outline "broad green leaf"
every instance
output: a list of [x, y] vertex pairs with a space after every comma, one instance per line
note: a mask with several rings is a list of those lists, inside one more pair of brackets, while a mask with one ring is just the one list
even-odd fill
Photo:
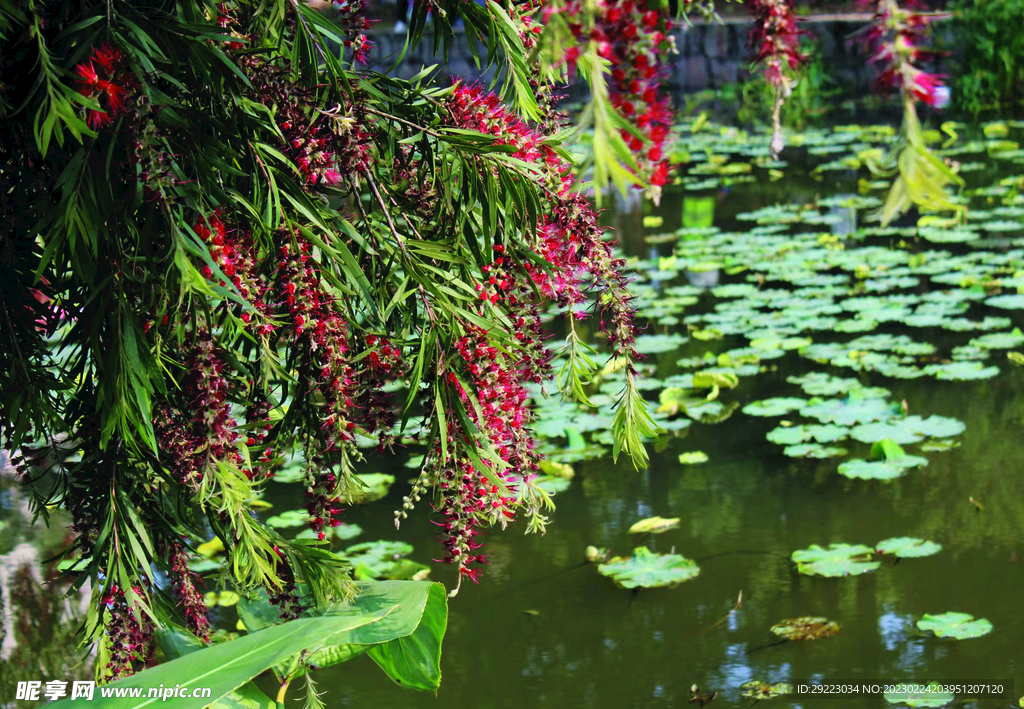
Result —
[[421, 621], [414, 633], [371, 648], [368, 654], [380, 668], [400, 686], [422, 690], [437, 690], [441, 681], [440, 659], [442, 642], [447, 625], [448, 610], [446, 592], [441, 584], [432, 584]]
[[992, 623], [986, 619], [976, 619], [970, 614], [958, 612], [947, 612], [939, 615], [925, 614], [923, 618], [917, 622], [917, 626], [920, 630], [934, 633], [936, 637], [945, 638], [966, 639], [980, 637], [991, 632], [993, 628]]
[[635, 534], [646, 533], [650, 534], [661, 533], [678, 527], [680, 523], [680, 518], [674, 518], [668, 519], [658, 516], [653, 517], [641, 520], [633, 524], [628, 531], [631, 534]]
[[795, 551], [791, 556], [792, 560], [797, 563], [798, 572], [808, 575], [817, 575], [829, 577], [839, 577], [862, 574], [877, 570], [882, 563], [872, 560], [874, 550], [864, 545], [832, 544], [826, 550], [818, 545], [811, 545], [808, 549]]
[[[271, 667], [282, 663], [303, 650], [311, 651], [323, 646], [343, 644], [375, 645], [411, 635], [419, 625], [433, 584], [426, 582], [391, 582], [361, 583], [359, 596], [352, 604], [337, 604], [323, 611], [246, 635], [235, 640], [202, 649], [115, 683], [111, 687], [179, 685], [185, 688], [206, 687], [213, 691], [210, 699], [175, 699], [175, 709], [200, 709], [223, 697]], [[109, 699], [104, 705], [110, 709], [136, 709], [161, 706], [161, 698], [124, 699]], [[50, 705], [57, 709], [74, 709], [75, 705], [68, 699]]]
[[655, 554], [645, 547], [635, 548], [633, 557], [617, 557], [597, 567], [601, 574], [609, 577], [625, 588], [647, 588], [671, 586], [693, 579], [699, 574], [699, 568], [695, 562], [676, 554]]
[[915, 558], [933, 555], [941, 551], [942, 546], [938, 543], [910, 537], [899, 537], [881, 541], [876, 546], [877, 551], [882, 554], [890, 554], [902, 558]]

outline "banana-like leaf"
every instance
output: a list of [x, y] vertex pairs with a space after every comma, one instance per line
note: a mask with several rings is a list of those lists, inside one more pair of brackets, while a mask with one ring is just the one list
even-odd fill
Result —
[[[342, 645], [375, 646], [412, 636], [428, 616], [424, 632], [444, 632], [439, 617], [446, 619], [446, 597], [442, 585], [429, 582], [386, 581], [361, 583], [359, 596], [352, 604], [336, 604], [326, 610], [256, 632], [235, 640], [195, 651], [129, 678], [98, 689], [96, 694], [105, 693], [102, 701], [105, 709], [137, 709], [160, 706], [164, 698], [147, 696], [149, 688], [179, 686], [183, 689], [208, 688], [212, 691], [207, 698], [174, 698], [175, 709], [201, 709], [217, 702], [271, 667], [282, 663], [303, 650], [314, 652], [326, 647]], [[75, 709], [68, 699], [52, 704], [53, 709]], [[142, 697], [115, 696], [119, 692], [130, 695], [130, 688], [142, 688]], [[437, 602], [445, 604], [444, 616], [438, 616]], [[439, 655], [441, 640], [439, 635], [432, 646]], [[423, 679], [414, 675], [409, 683], [414, 685]], [[392, 668], [397, 671], [404, 669], [396, 662]], [[428, 600], [432, 609], [427, 613]]]

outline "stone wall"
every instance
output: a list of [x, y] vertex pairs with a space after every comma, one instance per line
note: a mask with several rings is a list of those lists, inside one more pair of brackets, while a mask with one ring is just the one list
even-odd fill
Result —
[[[716, 89], [749, 76], [749, 51], [747, 43], [750, 22], [728, 21], [723, 24], [696, 23], [687, 31], [677, 30], [676, 37], [679, 54], [675, 56], [668, 88], [673, 92], [692, 93], [708, 89]], [[845, 18], [804, 21], [801, 26], [815, 36], [823, 62], [839, 87], [853, 96], [869, 91], [875, 71], [859, 44], [850, 42], [851, 35], [864, 26], [863, 18]], [[429, 39], [406, 55], [396, 71], [400, 77], [408, 78], [420, 71], [422, 67], [437, 63], [442, 75], [450, 75], [480, 78], [463, 36], [459, 35], [453, 41], [447, 63], [432, 56]], [[388, 71], [404, 46], [405, 34], [377, 33], [372, 38], [374, 45], [370, 55], [370, 68], [380, 71]]]

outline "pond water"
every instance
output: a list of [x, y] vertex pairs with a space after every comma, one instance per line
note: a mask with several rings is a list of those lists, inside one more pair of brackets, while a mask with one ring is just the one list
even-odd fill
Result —
[[[678, 429], [652, 445], [651, 466], [641, 473], [607, 456], [573, 462], [576, 477], [561, 494], [546, 537], [492, 532], [485, 545], [491, 561], [480, 587], [467, 587], [452, 601], [442, 663], [443, 681], [437, 697], [397, 688], [365, 658], [317, 672], [332, 706], [369, 707], [689, 707], [692, 685], [720, 693], [712, 706], [751, 706], [741, 686], [748, 681], [991, 682], [1003, 685], [1003, 694], [955, 693], [958, 704], [983, 707], [1013, 706], [1024, 687], [1024, 615], [1021, 610], [1024, 479], [1019, 451], [1024, 413], [1024, 373], [1005, 354], [1024, 343], [1012, 330], [1023, 321], [1016, 301], [989, 299], [1016, 292], [1024, 266], [1022, 201], [1007, 178], [1021, 174], [1021, 151], [1000, 141], [1021, 139], [1024, 131], [1013, 126], [956, 142], [948, 154], [963, 165], [972, 212], [967, 227], [916, 228], [917, 214], [886, 230], [867, 220], [886, 192], [851, 160], [885, 138], [873, 130], [811, 133], [787, 153], [789, 165], [769, 163], [762, 139], [707, 128], [688, 143], [693, 157], [704, 157], [655, 209], [622, 211], [610, 218], [635, 263], [640, 308], [650, 319], [649, 335], [690, 334], [687, 342], [642, 339], [653, 378], [648, 394], [653, 401], [669, 386], [688, 386], [687, 375], [729, 350], [733, 360], [760, 352], [759, 364], [733, 367], [740, 384], [717, 397], [723, 407], [682, 429], [687, 415], [661, 419]], [[799, 574], [790, 554], [815, 544], [867, 544], [905, 535], [939, 543], [942, 551], [926, 558], [884, 559], [873, 573], [835, 578]], [[628, 557], [638, 545], [695, 559], [701, 574], [676, 588], [625, 590], [584, 560], [588, 544]], [[847, 478], [836, 471], [845, 460], [871, 458], [871, 443], [848, 438], [859, 415], [861, 426], [881, 418], [889, 428], [859, 430], [859, 438], [895, 437], [928, 463], [891, 480]], [[413, 470], [399, 468], [398, 482], [387, 499], [350, 510], [347, 519], [364, 527], [363, 539], [402, 539], [414, 545], [413, 558], [427, 563], [437, 553], [422, 509], [397, 534], [380, 508], [396, 505]], [[582, 442], [552, 434], [582, 431], [588, 448], [606, 436], [607, 421], [552, 405], [542, 428], [553, 451], [571, 461]], [[922, 616], [959, 611], [990, 620], [994, 630], [982, 637], [959, 640], [930, 636], [915, 626]], [[737, 408], [771, 397], [811, 398], [816, 392], [831, 402], [832, 419], [800, 415], [752, 416]], [[835, 637], [782, 644], [769, 630], [782, 619], [821, 615], [843, 626]], [[789, 696], [768, 700], [776, 706], [885, 706], [883, 696]], [[658, 535], [629, 535], [631, 524], [654, 515], [680, 519], [679, 527]], [[784, 419], [794, 424], [793, 450], [765, 439]], [[831, 422], [833, 430], [807, 429], [823, 438], [818, 446], [798, 425]], [[680, 453], [704, 451], [708, 462], [683, 466]], [[815, 372], [810, 394], [788, 379]], [[899, 409], [905, 400], [908, 413], [932, 422], [914, 429]], [[884, 415], [872, 417], [865, 401], [888, 402]], [[450, 569], [434, 566], [432, 576], [450, 583]], [[995, 332], [1007, 335], [954, 351]]]
[[[767, 158], [766, 139], [712, 126], [682, 137], [689, 152], [682, 182], [668, 189], [659, 207], [622, 205], [607, 215], [635, 269], [638, 305], [649, 326], [638, 345], [646, 353], [644, 389], [666, 434], [650, 444], [651, 464], [645, 471], [610, 459], [610, 416], [547, 400], [536, 428], [552, 458], [573, 465], [572, 481], [548, 480], [561, 489], [546, 536], [525, 536], [518, 528], [486, 535], [487, 568], [480, 586], [469, 585], [452, 601], [442, 660], [443, 681], [437, 696], [398, 688], [365, 657], [315, 673], [329, 707], [634, 708], [690, 706], [691, 686], [719, 694], [711, 706], [752, 706], [745, 682], [984, 683], [1002, 685], [1002, 693], [955, 692], [959, 706], [1013, 707], [1024, 688], [1023, 614], [1024, 476], [1019, 452], [1024, 411], [1024, 372], [1006, 354], [1024, 348], [1024, 316], [1024, 197], [1021, 124], [963, 133], [945, 152], [962, 164], [971, 211], [966, 226], [918, 221], [916, 213], [885, 229], [869, 219], [886, 194], [862, 165], [892, 134], [885, 128], [838, 129], [792, 136], [784, 164]], [[429, 561], [440, 554], [424, 504], [396, 532], [390, 516], [415, 475], [416, 449], [377, 469], [398, 479], [384, 499], [351, 508], [345, 519], [364, 530], [352, 543], [383, 538], [412, 544], [411, 559], [431, 565], [431, 577], [452, 586], [452, 569]], [[624, 590], [585, 559], [589, 545], [628, 557], [636, 546], [683, 556], [699, 564], [700, 575], [673, 588]], [[868, 573], [833, 578], [800, 573], [790, 555], [815, 545], [877, 543], [895, 537], [914, 537], [941, 545], [941, 552], [921, 558], [859, 557], [854, 567], [878, 566]], [[991, 621], [992, 632], [970, 639], [937, 638], [916, 627], [925, 614], [960, 612]], [[780, 643], [770, 628], [784, 619], [822, 616], [843, 626], [834, 637]], [[885, 706], [883, 696], [789, 695], [767, 700], [778, 706]], [[303, 507], [300, 486], [270, 484], [268, 516]], [[892, 440], [918, 463], [847, 464], [872, 458], [873, 441]], [[629, 534], [632, 524], [655, 515], [679, 520], [678, 526], [658, 535]], [[594, 401], [607, 404], [620, 386], [621, 373], [608, 372]], [[709, 387], [694, 388], [693, 372], [720, 375], [718, 397], [708, 402]], [[234, 628], [234, 610], [216, 609], [217, 625]], [[700, 451], [708, 461], [683, 465], [679, 455]], [[5, 522], [5, 552], [17, 540]], [[0, 517], [13, 518], [6, 495]], [[273, 680], [259, 682], [274, 697]]]

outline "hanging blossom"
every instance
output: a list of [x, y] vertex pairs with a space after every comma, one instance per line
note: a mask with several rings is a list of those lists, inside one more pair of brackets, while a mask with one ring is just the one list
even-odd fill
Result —
[[362, 63], [367, 61], [369, 49], [373, 46], [366, 34], [371, 27], [367, 16], [367, 0], [333, 0], [332, 4], [337, 13], [333, 21], [344, 37], [344, 46], [350, 48], [356, 61]]
[[[562, 96], [551, 81], [541, 78], [540, 62], [533, 62], [528, 65], [530, 87], [535, 97], [539, 111], [538, 128], [548, 135], [554, 135], [567, 123], [568, 113], [557, 111], [557, 104]], [[527, 56], [537, 48], [539, 39], [544, 30], [543, 24], [534, 17], [544, 4], [541, 0], [527, 0], [509, 8], [509, 16], [517, 30]]]
[[754, 63], [763, 66], [765, 79], [772, 88], [774, 93], [772, 116], [773, 134], [769, 147], [772, 156], [777, 159], [785, 145], [781, 123], [781, 108], [796, 84], [795, 71], [807, 58], [799, 49], [799, 37], [805, 33], [797, 29], [796, 20], [788, 0], [754, 0], [752, 7], [755, 23], [750, 35], [750, 43], [756, 52]]
[[192, 633], [205, 642], [209, 642], [210, 626], [207, 614], [207, 608], [204, 597], [197, 587], [202, 584], [202, 578], [188, 567], [190, 556], [180, 543], [171, 548], [169, 556], [171, 571], [170, 576], [175, 593], [182, 608], [187, 627]]
[[[147, 663], [151, 658], [155, 649], [152, 621], [143, 610], [136, 608], [134, 612], [127, 602], [124, 590], [114, 585], [101, 602], [107, 608], [108, 619], [104, 626], [108, 651], [109, 660], [104, 670], [113, 681], [134, 674], [137, 665]], [[140, 587], [133, 587], [134, 594], [141, 597], [143, 592]]]
[[[577, 189], [572, 166], [546, 144], [542, 129], [530, 126], [503, 105], [497, 96], [475, 85], [457, 84], [448, 103], [451, 126], [489, 134], [513, 149], [510, 156], [538, 167], [548, 209], [538, 225], [538, 241], [532, 245], [496, 244], [492, 259], [483, 266], [475, 286], [478, 294], [477, 315], [486, 316], [496, 309], [504, 313], [512, 325], [508, 336], [502, 339], [474, 325], [464, 325], [466, 333], [454, 344], [459, 357], [438, 377], [461, 401], [482, 442], [475, 458], [466, 449], [472, 439], [456, 416], [448, 415], [446, 446], [438, 442], [423, 473], [396, 517], [401, 520], [430, 483], [441, 492], [436, 507], [447, 553], [444, 561], [458, 565], [460, 579], [478, 580], [485, 555], [478, 552], [480, 529], [513, 520], [518, 509], [525, 509], [532, 529], [542, 529], [546, 521], [541, 513], [550, 500], [532, 484], [538, 470], [538, 458], [528, 428], [532, 420], [527, 384], [549, 380], [551, 352], [544, 346], [545, 335], [534, 291], [572, 309], [574, 318], [584, 317], [579, 308], [590, 292], [601, 292], [599, 328], [607, 333], [615, 356], [625, 356], [630, 374], [633, 370], [635, 331], [632, 305], [620, 259], [615, 259], [592, 207]], [[495, 450], [502, 463], [494, 466], [483, 450]], [[547, 263], [546, 269], [532, 265], [537, 256]]]
[[179, 408], [168, 404], [158, 405], [155, 410], [154, 425], [163, 463], [181, 484], [195, 491], [199, 491], [212, 468], [225, 461], [241, 467], [245, 460], [237, 448], [237, 422], [232, 416], [228, 395], [232, 385], [227, 375], [224, 359], [207, 328], [203, 327], [194, 334], [194, 341], [185, 359], [185, 375], [181, 384], [181, 394], [185, 406]]
[[256, 100], [277, 112], [276, 119], [285, 140], [285, 151], [307, 183], [312, 186], [331, 186], [339, 184], [343, 178], [368, 171], [372, 161], [370, 149], [372, 138], [362, 127], [366, 122], [366, 116], [360, 112], [360, 104], [337, 105], [326, 111], [318, 108], [316, 91], [292, 81], [288, 65], [270, 64], [254, 54], [240, 59], [240, 64], [252, 83]]
[[133, 106], [141, 86], [122, 51], [110, 42], [104, 41], [94, 48], [88, 59], [78, 64], [75, 68], [78, 78], [78, 92], [86, 97], [97, 100], [102, 110], [87, 109], [87, 124], [95, 130], [108, 125], [116, 118], [126, 114]]
[[931, 54], [921, 45], [930, 20], [929, 16], [901, 8], [897, 0], [878, 0], [872, 24], [866, 35], [866, 42], [874, 53], [871, 60], [882, 64], [882, 70], [877, 80], [878, 86], [884, 90], [899, 90], [906, 101], [921, 101], [930, 106], [941, 109], [948, 105], [950, 94], [949, 89], [943, 83], [944, 76], [923, 71], [914, 65]]
[[[670, 166], [665, 156], [665, 148], [674, 120], [670, 99], [662, 90], [661, 83], [664, 77], [668, 57], [677, 52], [674, 38], [670, 33], [674, 24], [663, 13], [648, 6], [647, 0], [600, 0], [597, 5], [597, 17], [593, 28], [586, 28], [580, 21], [586, 16], [584, 3], [573, 0], [560, 9], [545, 8], [546, 13], [563, 12], [578, 43], [596, 41], [598, 54], [612, 65], [610, 101], [617, 111], [638, 128], [642, 138], [622, 128], [621, 135], [637, 158], [641, 175], [650, 185], [650, 195], [655, 201], [659, 199], [662, 187], [667, 184]], [[571, 71], [580, 54], [578, 47], [573, 47], [565, 55]]]
[[[549, 209], [538, 226], [543, 239], [534, 249], [549, 265], [545, 271], [524, 262], [523, 267], [546, 296], [563, 305], [577, 305], [586, 299], [585, 292], [600, 292], [600, 331], [607, 332], [614, 356], [635, 360], [639, 357], [633, 346], [635, 338], [634, 311], [628, 289], [629, 279], [624, 272], [625, 261], [612, 257], [614, 243], [603, 239], [605, 231], [598, 223], [596, 213], [577, 186], [573, 167], [544, 142], [544, 136], [503, 106], [498, 97], [476, 86], [460, 85], [455, 90], [449, 105], [455, 127], [472, 129], [495, 136], [502, 143], [516, 148], [512, 156], [542, 169], [541, 183], [548, 195]], [[514, 309], [520, 302], [512, 300], [511, 305]], [[500, 300], [499, 294], [491, 293], [491, 297]]]

